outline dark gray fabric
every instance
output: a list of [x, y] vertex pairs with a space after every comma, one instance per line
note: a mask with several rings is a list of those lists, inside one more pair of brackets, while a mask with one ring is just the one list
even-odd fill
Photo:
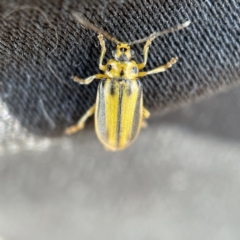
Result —
[[[162, 1], [158, 0], [146, 1], [139, 0], [117, 1], [73, 1], [41, 0], [21, 1], [13, 0], [11, 1], [1, 1], [0, 6], [1, 17], [0, 22], [0, 89], [1, 97], [13, 115], [19, 119], [23, 126], [38, 134], [53, 135], [61, 133], [65, 127], [75, 123], [95, 101], [97, 81], [88, 86], [80, 86], [71, 80], [72, 75], [85, 77], [98, 73], [98, 61], [100, 49], [96, 33], [83, 27], [74, 20], [71, 14], [72, 10], [78, 11], [96, 25], [107, 31], [122, 41], [130, 41], [147, 36], [153, 32], [165, 29], [182, 23], [189, 19], [193, 22], [187, 29], [156, 39], [150, 48], [149, 60], [146, 69], [151, 69], [165, 63], [175, 56], [179, 57], [177, 64], [166, 72], [143, 78], [145, 106], [152, 111], [161, 111], [167, 108], [193, 99], [237, 82], [240, 75], [239, 59], [240, 38], [239, 25], [240, 20], [239, 1], [231, 0], [225, 1], [211, 0], [207, 1], [199, 0], [176, 0]], [[50, 26], [43, 14], [35, 9], [28, 9], [17, 11], [6, 17], [3, 16], [21, 6], [27, 7], [31, 6], [40, 8], [50, 21]], [[134, 46], [137, 61], [141, 61], [143, 44]], [[107, 51], [106, 59], [111, 57], [110, 51], [115, 45], [107, 41]], [[54, 29], [56, 27], [58, 35], [58, 46], [52, 53], [57, 41]]]

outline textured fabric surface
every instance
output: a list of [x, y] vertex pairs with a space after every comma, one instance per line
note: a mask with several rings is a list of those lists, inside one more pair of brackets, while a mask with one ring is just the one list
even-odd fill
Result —
[[[149, 60], [146, 69], [151, 69], [167, 62], [171, 57], [178, 56], [179, 60], [173, 68], [164, 73], [146, 77], [143, 81], [145, 106], [152, 111], [160, 111], [217, 90], [231, 84], [238, 82], [240, 73], [240, 36], [239, 31], [240, 13], [239, 8], [240, 4], [238, 0], [219, 1], [215, 0], [204, 1], [194, 0], [145, 1], [141, 0], [115, 1], [87, 1], [30, 0], [15, 0], [7, 1], [3, 0], [0, 4], [0, 91], [2, 100], [6, 103], [11, 113], [29, 130], [39, 134], [53, 135], [61, 133], [65, 127], [75, 123], [95, 101], [97, 81], [88, 86], [81, 86], [71, 80], [72, 75], [85, 77], [98, 73], [98, 62], [100, 47], [96, 33], [83, 27], [73, 19], [70, 11], [74, 10], [80, 12], [93, 23], [107, 31], [117, 38], [122, 41], [130, 41], [147, 36], [154, 31], [159, 31], [191, 19], [192, 25], [184, 30], [156, 39], [150, 48]], [[142, 60], [142, 44], [134, 46], [137, 61]], [[114, 44], [107, 42], [107, 50], [113, 48]], [[8, 15], [19, 7], [25, 8]], [[110, 58], [110, 50], [105, 57]], [[27, 8], [30, 6], [36, 9]]]

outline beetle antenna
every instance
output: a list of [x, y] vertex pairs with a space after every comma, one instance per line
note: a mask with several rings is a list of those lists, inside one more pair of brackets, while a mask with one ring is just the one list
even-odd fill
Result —
[[186, 21], [186, 22], [182, 24], [165, 30], [160, 32], [155, 32], [150, 35], [150, 36], [137, 40], [134, 41], [127, 44], [130, 45], [138, 44], [144, 42], [145, 42], [149, 39], [153, 37], [157, 37], [165, 35], [169, 33], [171, 33], [177, 31], [178, 31], [187, 27], [191, 24], [191, 21]]
[[117, 44], [121, 43], [119, 42], [121, 41], [119, 41], [115, 38], [102, 29], [99, 28], [95, 26], [87, 20], [83, 18], [82, 14], [76, 12], [72, 12], [73, 17], [81, 24], [87, 28], [88, 28], [94, 31], [99, 34], [101, 34], [107, 39]]

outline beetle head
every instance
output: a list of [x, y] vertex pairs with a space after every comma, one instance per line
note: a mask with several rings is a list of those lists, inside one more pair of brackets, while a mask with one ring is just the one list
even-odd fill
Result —
[[132, 51], [129, 45], [125, 43], [119, 43], [116, 48], [116, 50], [112, 52], [113, 56], [115, 59], [116, 60], [125, 62], [123, 61], [130, 61], [134, 54], [134, 53], [133, 49]]

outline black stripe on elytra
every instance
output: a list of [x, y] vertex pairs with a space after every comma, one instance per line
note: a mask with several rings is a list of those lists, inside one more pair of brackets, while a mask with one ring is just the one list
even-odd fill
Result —
[[119, 143], [121, 131], [121, 122], [122, 118], [121, 120], [122, 112], [122, 101], [123, 89], [123, 85], [118, 83], [119, 85], [119, 100], [118, 107], [119, 105], [118, 110], [118, 114], [117, 129], [117, 137], [116, 142], [118, 148], [119, 144]]
[[105, 111], [106, 111], [105, 107], [104, 90], [104, 86], [106, 82], [106, 80], [102, 80], [99, 85], [98, 92], [98, 96], [99, 98], [97, 104], [98, 112], [97, 110], [98, 127], [100, 135], [106, 139], [105, 137], [106, 125], [106, 115]]
[[114, 79], [110, 81], [112, 82], [109, 84], [111, 84], [110, 89], [110, 94], [113, 95], [115, 94], [115, 87], [116, 81]]
[[128, 97], [132, 94], [132, 82], [128, 80], [127, 88], [126, 93]]
[[102, 103], [101, 99], [104, 91], [103, 90], [104, 85], [105, 81], [103, 82], [104, 81], [100, 81], [98, 88], [98, 92], [99, 100], [97, 104], [98, 104], [98, 108], [97, 115], [99, 116], [100, 115], [101, 107], [101, 103]]
[[[105, 84], [107, 79], [102, 79], [100, 83], [101, 87], [101, 91], [103, 87], [104, 89]], [[100, 89], [100, 88], [99, 87], [99, 89]]]
[[138, 94], [137, 98], [136, 103], [134, 114], [134, 123], [133, 121], [132, 126], [131, 141], [136, 136], [139, 126], [141, 117], [139, 112], [141, 107], [140, 104], [141, 104], [142, 92], [143, 91], [142, 88], [142, 82], [141, 84], [140, 80], [136, 80], [136, 82], [138, 86]]

